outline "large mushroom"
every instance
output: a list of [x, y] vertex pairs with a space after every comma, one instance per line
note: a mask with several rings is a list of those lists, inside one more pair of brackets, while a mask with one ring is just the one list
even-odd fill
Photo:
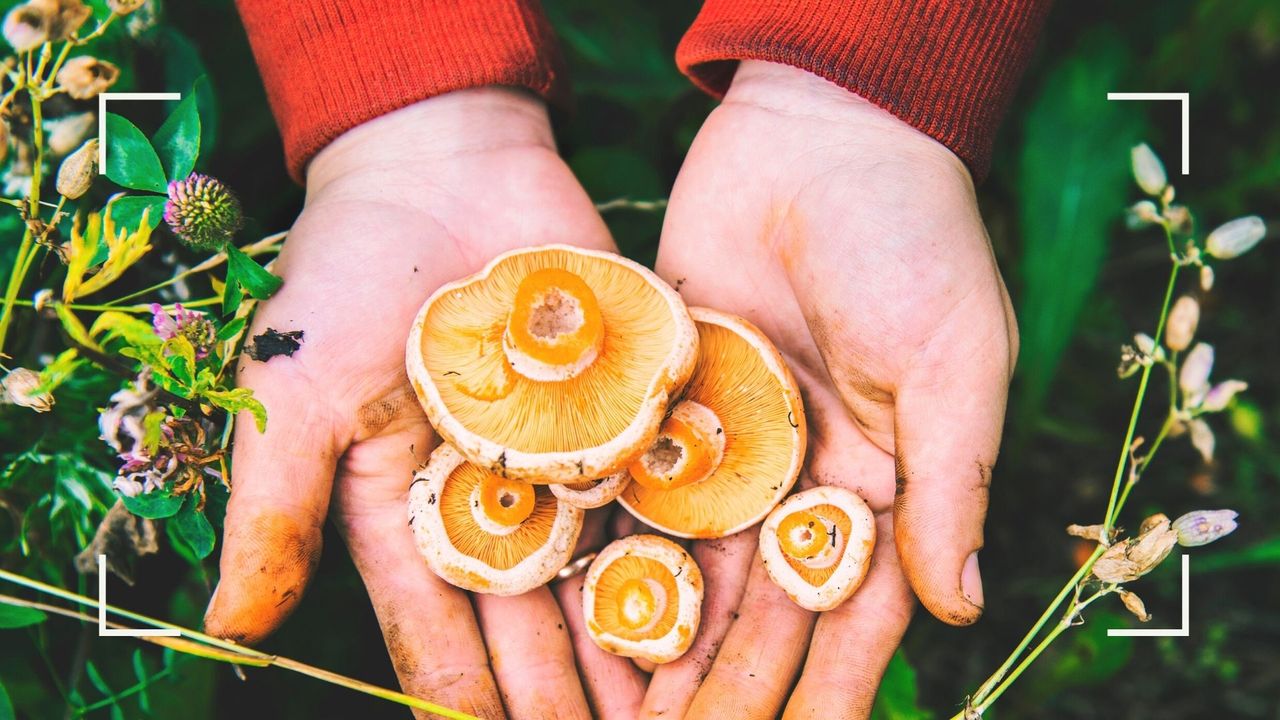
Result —
[[588, 633], [595, 644], [610, 653], [662, 663], [676, 660], [689, 649], [698, 630], [704, 589], [701, 572], [691, 556], [676, 543], [655, 535], [634, 535], [614, 541], [600, 552], [587, 571], [583, 591], [583, 610]]
[[439, 288], [425, 303], [414, 322], [407, 346], [407, 370], [427, 415], [437, 431], [469, 461], [501, 476], [539, 483], [578, 483], [609, 476], [623, 468], [652, 443], [670, 402], [692, 373], [698, 335], [680, 296], [647, 268], [614, 254], [558, 245], [510, 251], [494, 259], [480, 273]]
[[434, 450], [426, 466], [417, 472], [410, 489], [409, 521], [418, 548], [432, 571], [451, 584], [470, 591], [499, 595], [517, 595], [545, 584], [569, 561], [582, 527], [583, 510], [557, 500], [545, 486], [537, 486], [518, 480], [502, 477], [465, 460], [451, 445], [443, 444]]
[[759, 536], [759, 551], [768, 575], [797, 605], [812, 611], [825, 611], [835, 608], [855, 592], [866, 576], [875, 542], [875, 523], [873, 514], [861, 497], [847, 489], [831, 486], [821, 486], [792, 495], [770, 513], [762, 526]]
[[736, 533], [760, 521], [792, 489], [804, 461], [807, 433], [801, 397], [793, 377], [780, 354], [764, 334], [743, 318], [704, 308], [690, 308], [699, 333], [697, 365], [680, 401], [673, 409], [652, 446], [628, 466], [633, 481], [619, 497], [619, 502], [640, 520], [671, 535], [688, 538], [716, 538]]

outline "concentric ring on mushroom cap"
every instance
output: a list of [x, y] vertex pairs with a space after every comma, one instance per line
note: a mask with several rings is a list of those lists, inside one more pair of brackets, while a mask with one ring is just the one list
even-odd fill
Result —
[[[465, 458], [498, 474], [534, 482], [580, 482], [614, 474], [645, 449], [655, 437], [670, 398], [689, 378], [696, 355], [697, 332], [680, 296], [647, 268], [615, 254], [557, 245], [511, 251], [494, 259], [480, 273], [441, 287], [426, 301], [414, 322], [407, 345], [406, 364], [411, 379], [431, 423]], [[599, 312], [603, 330], [601, 339], [564, 334], [584, 349], [578, 366], [572, 367], [563, 380], [533, 380], [514, 369], [509, 358], [507, 325], [518, 293], [528, 299], [522, 283], [537, 272], [555, 283], [561, 269], [581, 279], [584, 285], [562, 288], [567, 315], [550, 320], [573, 320], [573, 312]], [[583, 298], [583, 286], [594, 295], [594, 302]]]
[[595, 644], [608, 652], [628, 657], [644, 658], [656, 663], [666, 663], [679, 658], [691, 645], [698, 629], [704, 588], [701, 572], [691, 556], [676, 543], [655, 535], [635, 535], [615, 541], [601, 550], [587, 572], [583, 592], [583, 610], [588, 632]]
[[[410, 488], [409, 517], [416, 544], [431, 571], [451, 584], [471, 591], [499, 595], [516, 595], [545, 584], [570, 560], [583, 524], [583, 510], [557, 500], [546, 487], [519, 483], [536, 497], [531, 508], [526, 507], [527, 517], [510, 527], [498, 527], [481, 514], [486, 479], [509, 483], [520, 482], [498, 478], [480, 467], [467, 462], [455, 448], [443, 443], [433, 452], [427, 465], [418, 471]], [[499, 506], [503, 511], [519, 506], [519, 501], [505, 502]]]
[[561, 501], [583, 509], [592, 509], [602, 507], [610, 503], [620, 495], [631, 481], [630, 474], [624, 470], [607, 477], [582, 483], [554, 484], [548, 486], [552, 493]]
[[722, 459], [705, 479], [669, 489], [654, 489], [634, 480], [617, 499], [627, 510], [647, 524], [672, 535], [689, 538], [713, 538], [734, 534], [760, 521], [793, 487], [805, 457], [807, 432], [800, 392], [784, 360], [765, 335], [743, 318], [704, 308], [689, 308], [699, 332], [698, 363], [680, 401], [701, 405], [718, 417], [723, 438]]
[[873, 514], [863, 499], [852, 491], [834, 486], [821, 486], [792, 495], [770, 513], [760, 530], [759, 549], [767, 574], [798, 606], [817, 612], [829, 610], [839, 605], [856, 591], [866, 576], [875, 542], [875, 523]]

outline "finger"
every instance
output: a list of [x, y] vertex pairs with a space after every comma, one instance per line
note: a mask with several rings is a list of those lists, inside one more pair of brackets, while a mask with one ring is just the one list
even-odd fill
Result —
[[697, 541], [689, 548], [704, 578], [704, 597], [699, 630], [689, 650], [676, 661], [658, 666], [653, 670], [641, 712], [641, 718], [679, 718], [684, 716], [704, 679], [710, 671], [730, 626], [737, 615], [747, 584], [753, 558], [756, 553], [757, 531], [749, 530], [721, 539]]
[[945, 361], [924, 364], [901, 383], [895, 400], [894, 428], [897, 480], [894, 525], [901, 563], [916, 594], [931, 613], [954, 626], [974, 623], [983, 611], [983, 593], [977, 553], [982, 546], [990, 476], [1000, 442], [1010, 370], [1009, 340], [1002, 312], [998, 308], [991, 313], [1000, 320], [992, 332], [984, 335], [965, 323], [943, 331], [932, 347], [948, 348]]
[[321, 529], [327, 511], [336, 460], [343, 446], [313, 389], [287, 358], [279, 358], [270, 366], [253, 364], [240, 374], [239, 382], [252, 388], [268, 410], [269, 422], [264, 433], [259, 433], [250, 417], [242, 414], [237, 425], [232, 463], [234, 488], [227, 509], [223, 547], [220, 562], [220, 580], [204, 619], [207, 633], [245, 644], [255, 644], [275, 630], [296, 607], [318, 562], [321, 549]]
[[647, 677], [627, 658], [610, 654], [596, 646], [588, 634], [583, 613], [582, 590], [585, 576], [581, 574], [554, 584], [554, 591], [564, 615], [571, 639], [584, 691], [595, 717], [605, 720], [631, 720], [638, 717], [647, 685]]
[[914, 599], [902, 573], [893, 543], [892, 517], [885, 514], [877, 517], [877, 542], [865, 582], [849, 600], [818, 617], [801, 676], [786, 706], [784, 720], [820, 717], [835, 720], [865, 719], [869, 716], [882, 675], [900, 642], [914, 608]]
[[743, 601], [711, 669], [688, 711], [685, 718], [702, 719], [737, 718], [745, 720], [770, 720], [777, 717], [804, 661], [815, 619], [815, 614], [798, 607], [769, 579], [757, 553], [753, 562]]
[[[337, 524], [370, 597], [401, 687], [410, 695], [483, 718], [504, 718], [504, 711], [482, 637], [468, 595], [432, 574], [419, 554], [406, 523], [409, 487], [415, 465], [429, 453], [431, 440], [424, 418], [418, 417], [408, 429], [390, 427], [391, 433], [358, 444], [348, 453], [335, 495]], [[419, 718], [435, 717], [420, 712]]]
[[580, 718], [590, 720], [591, 715], [575, 663], [573, 646], [561, 611], [549, 589], [544, 586], [518, 596], [475, 595], [475, 607], [488, 648], [489, 659], [509, 717], [518, 720], [541, 718]]

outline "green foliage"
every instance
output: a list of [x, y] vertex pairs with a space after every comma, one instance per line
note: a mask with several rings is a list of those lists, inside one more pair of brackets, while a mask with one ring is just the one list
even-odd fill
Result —
[[1112, 227], [1116, 224], [1120, 199], [1129, 196], [1130, 174], [1127, 161], [1129, 149], [1141, 135], [1142, 115], [1130, 104], [1106, 101], [1107, 91], [1116, 89], [1121, 70], [1129, 64], [1127, 51], [1117, 37], [1101, 32], [1085, 40], [1080, 51], [1058, 64], [1048, 75], [1031, 106], [1025, 121], [1026, 133], [1019, 160], [1019, 225], [1022, 241], [1020, 316], [1031, 320], [1021, 323], [1020, 385], [1016, 398], [1017, 428], [1030, 429], [1029, 420], [1039, 411], [1074, 333], [1082, 309], [1093, 290], [1106, 256]]
[[283, 282], [279, 277], [272, 274], [239, 249], [229, 244], [224, 249], [229, 258], [227, 282], [228, 289], [234, 285], [244, 289], [250, 296], [260, 300], [268, 298], [277, 291]]
[[188, 176], [194, 169], [199, 154], [201, 135], [200, 117], [198, 107], [197, 89], [204, 84], [203, 78], [196, 81], [196, 87], [184, 97], [178, 106], [154, 135], [151, 142], [169, 180], [179, 180]]
[[114, 113], [108, 113], [106, 119], [107, 144], [106, 151], [106, 176], [123, 187], [160, 193], [165, 192], [167, 184], [164, 170], [154, 148], [143, 133], [129, 120]]
[[0, 629], [16, 629], [38, 624], [44, 621], [47, 617], [45, 613], [36, 609], [21, 606], [13, 605], [0, 601]]
[[935, 715], [919, 705], [917, 673], [905, 656], [904, 651], [898, 650], [890, 660], [881, 683], [871, 715], [871, 720], [931, 720]]

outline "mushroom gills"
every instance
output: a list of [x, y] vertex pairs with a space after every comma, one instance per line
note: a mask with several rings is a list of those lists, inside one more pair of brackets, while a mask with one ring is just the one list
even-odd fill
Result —
[[602, 574], [596, 590], [595, 621], [603, 631], [632, 641], [661, 637], [670, 632], [676, 623], [678, 607], [678, 590], [673, 573], [658, 561], [648, 558], [631, 556], [620, 558], [609, 565]]

